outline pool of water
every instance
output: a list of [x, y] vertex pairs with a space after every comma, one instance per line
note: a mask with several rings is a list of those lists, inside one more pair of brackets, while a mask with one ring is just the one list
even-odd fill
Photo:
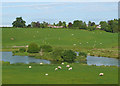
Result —
[[35, 57], [23, 56], [12, 56], [12, 52], [2, 52], [2, 61], [9, 62], [11, 63], [9, 64], [19, 63], [23, 63], [27, 64], [32, 63], [41, 63], [41, 62], [45, 64], [50, 64], [51, 62], [47, 60], [39, 59], [33, 58]]
[[[23, 63], [27, 64], [32, 63], [40, 63], [41, 62], [45, 64], [49, 64], [52, 62], [48, 60], [39, 59], [33, 58], [35, 57], [23, 56], [12, 56], [12, 52], [2, 52], [2, 61], [9, 62], [11, 63], [9, 64], [19, 63]], [[118, 66], [118, 62], [120, 62], [120, 60], [114, 58], [100, 57], [91, 56], [87, 56], [87, 60], [86, 64], [91, 65], [102, 66], [100, 65], [111, 66]], [[77, 56], [79, 55], [78, 53]]]

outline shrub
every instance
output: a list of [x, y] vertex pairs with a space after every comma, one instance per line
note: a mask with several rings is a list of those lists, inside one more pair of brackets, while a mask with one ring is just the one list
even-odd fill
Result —
[[39, 52], [39, 48], [37, 44], [35, 43], [31, 43], [28, 47], [28, 51], [26, 52], [33, 53], [38, 53]]
[[65, 50], [62, 56], [62, 58], [65, 62], [69, 62], [70, 63], [75, 61], [76, 57], [76, 53], [74, 51], [70, 50]]
[[42, 50], [44, 52], [49, 52], [53, 51], [52, 47], [49, 45], [42, 45], [41, 47], [40, 45], [40, 50]]
[[55, 58], [53, 59], [60, 62], [64, 61], [63, 60], [61, 57], [64, 51], [62, 48], [56, 48], [52, 53], [52, 58]]
[[15, 50], [11, 52], [14, 53], [12, 54], [20, 52], [17, 50]]
[[87, 57], [87, 53], [83, 52], [79, 52], [79, 56], [82, 56]]
[[19, 49], [19, 52], [25, 52], [26, 50], [27, 49], [23, 47]]

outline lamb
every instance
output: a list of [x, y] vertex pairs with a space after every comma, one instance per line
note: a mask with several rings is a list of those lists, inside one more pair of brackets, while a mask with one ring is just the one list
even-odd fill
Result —
[[72, 70], [72, 67], [71, 67], [67, 70]]
[[60, 66], [58, 66], [58, 69], [62, 69], [62, 67]]
[[105, 73], [100, 73], [99, 76], [103, 76], [104, 74]]
[[41, 66], [43, 63], [40, 63]]
[[45, 75], [48, 76], [47, 72]]
[[68, 67], [70, 67], [70, 65], [65, 66]]
[[55, 70], [58, 70], [58, 68], [55, 68]]
[[32, 66], [29, 66], [29, 68], [32, 68]]

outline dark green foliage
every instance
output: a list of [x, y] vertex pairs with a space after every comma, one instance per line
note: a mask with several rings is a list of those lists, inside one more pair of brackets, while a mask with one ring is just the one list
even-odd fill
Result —
[[87, 57], [87, 53], [83, 52], [79, 52], [79, 56], [82, 56]]
[[17, 17], [15, 21], [14, 20], [12, 24], [13, 26], [14, 27], [25, 27], [25, 23], [27, 23], [21, 18], [23, 17]]
[[79, 29], [86, 29], [86, 23], [82, 21], [76, 20], [73, 22], [72, 28]]
[[96, 29], [94, 26], [89, 26], [88, 25], [87, 30], [92, 31]]
[[41, 47], [40, 45], [40, 50], [44, 52], [49, 52], [53, 51], [52, 47], [49, 45], [42, 45]]
[[74, 51], [70, 50], [66, 50], [63, 52], [62, 59], [66, 62], [70, 62], [70, 63], [75, 61], [76, 57], [76, 53]]
[[19, 49], [19, 52], [26, 52], [26, 48], [23, 47]]
[[63, 62], [62, 61], [64, 60], [60, 57], [62, 57], [64, 50], [61, 48], [56, 48], [52, 53], [52, 59], [53, 57], [55, 61]]
[[35, 43], [31, 43], [28, 47], [28, 52], [31, 53], [38, 53], [39, 52], [39, 48], [37, 44]]
[[20, 52], [17, 50], [15, 50], [11, 52], [14, 53], [12, 54]]

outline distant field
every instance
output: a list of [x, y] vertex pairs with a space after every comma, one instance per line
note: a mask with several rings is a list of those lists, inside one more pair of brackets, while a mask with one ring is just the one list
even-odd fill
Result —
[[[42, 65], [44, 66], [36, 65], [32, 65], [32, 69], [30, 69], [29, 70], [28, 65], [3, 65], [3, 74], [2, 78], [3, 84], [117, 84], [118, 82], [118, 68], [116, 67], [107, 67], [101, 66], [103, 67], [92, 66], [77, 64], [71, 64], [71, 65], [73, 68], [74, 69], [70, 71], [63, 65], [62, 64], [62, 68], [63, 69], [55, 71], [54, 69], [59, 65]], [[104, 76], [99, 76], [99, 73], [102, 73], [100, 72], [104, 73]], [[47, 73], [48, 73], [48, 76], [44, 75]]]
[[[111, 33], [103, 31], [97, 31], [99, 30], [94, 31], [90, 31], [75, 29], [54, 29], [46, 28], [42, 29], [38, 28], [5, 28], [3, 29], [2, 30], [2, 37], [3, 49], [9, 49], [13, 47], [14, 46], [24, 46], [28, 45], [32, 42], [34, 42], [38, 44], [39, 45], [47, 44], [53, 46], [54, 48], [57, 47], [63, 47], [65, 49], [72, 49], [78, 51], [85, 51], [90, 53], [94, 55], [96, 54], [98, 56], [99, 54], [103, 56], [112, 57], [118, 57], [118, 48], [117, 50], [118, 44], [118, 33]], [[88, 51], [92, 49], [94, 50], [90, 51]], [[101, 49], [102, 50], [97, 50], [97, 49]], [[97, 53], [94, 53], [95, 52]]]
[[[31, 42], [35, 42], [39, 44], [40, 45], [44, 44], [48, 44], [54, 46], [71, 47], [76, 47], [89, 48], [93, 48], [95, 46], [97, 48], [107, 48], [116, 47], [118, 43], [118, 34], [116, 33], [110, 33], [102, 31], [89, 31], [83, 30], [63, 29], [38, 29], [32, 28], [34, 29], [22, 28], [16, 28], [18, 29], [12, 28], [13, 29], [9, 28], [6, 28], [2, 29], [2, 35], [3, 41], [2, 39], [3, 47], [19, 45], [20, 46], [27, 45], [31, 43]], [[11, 40], [11, 38], [14, 38], [14, 40]]]

